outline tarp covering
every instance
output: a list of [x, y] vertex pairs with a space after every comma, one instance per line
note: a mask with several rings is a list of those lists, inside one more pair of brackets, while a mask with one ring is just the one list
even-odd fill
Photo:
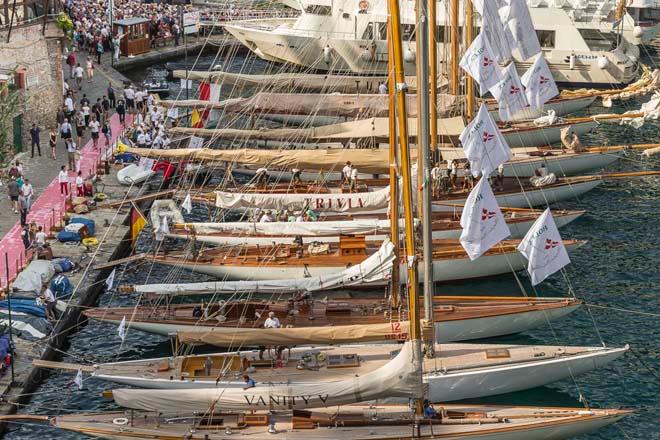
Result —
[[235, 193], [220, 191], [216, 191], [216, 207], [223, 209], [233, 209], [254, 208], [296, 211], [310, 209], [319, 212], [347, 212], [370, 211], [387, 208], [391, 189], [387, 186], [379, 190], [371, 192], [354, 193], [304, 194], [279, 194], [257, 193]]
[[163, 217], [167, 217], [169, 223], [183, 223], [185, 220], [175, 201], [170, 199], [171, 200], [156, 200], [154, 201], [150, 210], [150, 218], [153, 232], [161, 230], [161, 225]]
[[[220, 71], [208, 72], [173, 70], [173, 78], [204, 81], [227, 86], [267, 88], [272, 91], [279, 90], [289, 91], [293, 90], [322, 91], [326, 92], [341, 91], [345, 93], [360, 92], [374, 92], [378, 90], [379, 84], [388, 80], [387, 76], [358, 76], [323, 74], [297, 73], [279, 73], [262, 75], [234, 73]], [[406, 76], [405, 81], [411, 91], [416, 88], [416, 76]], [[438, 76], [438, 85], [446, 86], [447, 82], [444, 77]]]
[[282, 383], [257, 383], [255, 387], [244, 389], [240, 387], [166, 390], [158, 389], [113, 389], [113, 396], [116, 403], [121, 406], [134, 409], [170, 413], [204, 413], [208, 411], [231, 410], [252, 410], [259, 409], [282, 410], [317, 408], [347, 404], [387, 397], [412, 397], [420, 395], [422, 383], [421, 368], [421, 360], [414, 354], [412, 342], [407, 342], [396, 357], [381, 367], [360, 376], [347, 374], [344, 380], [323, 380], [322, 373], [312, 381], [304, 382], [295, 382], [295, 378], [282, 376]]
[[[159, 101], [159, 105], [168, 108], [175, 107], [217, 109], [223, 109], [229, 112], [253, 114], [251, 113], [310, 115], [326, 115], [342, 117], [368, 117], [387, 116], [389, 109], [389, 98], [387, 94], [304, 94], [260, 92], [250, 97], [229, 99], [216, 103], [200, 100]], [[437, 101], [438, 116], [443, 117], [455, 110], [457, 99], [455, 95], [438, 94]], [[417, 98], [415, 94], [406, 94], [408, 117], [417, 117]]]
[[200, 295], [217, 294], [254, 293], [293, 293], [305, 291], [310, 292], [355, 286], [384, 281], [390, 278], [393, 265], [395, 260], [394, 246], [387, 238], [382, 244], [379, 250], [359, 264], [350, 267], [338, 273], [329, 274], [322, 276], [294, 279], [251, 281], [234, 281], [170, 284], [160, 284], [138, 285], [134, 286], [135, 292], [165, 295], [202, 294]]
[[18, 274], [12, 285], [12, 289], [16, 291], [36, 292], [38, 295], [41, 291], [42, 285], [50, 280], [55, 274], [55, 268], [51, 261], [47, 260], [33, 260], [25, 269]]
[[[255, 165], [278, 169], [289, 170], [294, 167], [303, 170], [311, 170], [340, 171], [344, 165], [348, 161], [362, 173], [375, 174], [385, 174], [389, 172], [389, 149], [334, 149], [312, 150], [270, 150], [248, 149], [228, 150], [183, 148], [167, 150], [140, 148], [127, 148], [127, 151], [145, 157], [163, 159], [183, 159], [195, 161], [224, 161], [236, 164]], [[415, 153], [413, 159], [417, 158]]]
[[[354, 121], [309, 128], [283, 128], [250, 130], [236, 129], [213, 129], [174, 127], [168, 131], [173, 135], [181, 135], [220, 139], [226, 139], [247, 138], [255, 140], [267, 140], [297, 142], [305, 141], [314, 142], [335, 142], [355, 140], [363, 138], [372, 138], [385, 141], [389, 138], [389, 122], [387, 117], [377, 117]], [[465, 127], [462, 117], [437, 119], [438, 135], [443, 136], [458, 137]], [[408, 132], [410, 137], [417, 137], [417, 118], [408, 118]]]
[[206, 344], [221, 347], [254, 346], [260, 345], [275, 346], [281, 345], [294, 346], [317, 344], [341, 344], [399, 340], [406, 338], [409, 327], [408, 321], [399, 323], [386, 323], [376, 324], [315, 327], [269, 328], [228, 328], [224, 327], [202, 328], [196, 331], [185, 331], [177, 333], [178, 341], [184, 344]]

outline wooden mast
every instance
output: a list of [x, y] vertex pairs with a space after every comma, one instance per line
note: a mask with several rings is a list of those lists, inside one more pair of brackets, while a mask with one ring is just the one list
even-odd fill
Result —
[[[396, 101], [395, 93], [394, 58], [391, 37], [388, 42], [388, 92], [389, 98], [388, 102], [389, 108], [389, 172], [390, 194], [390, 235], [394, 248], [395, 261], [400, 261], [400, 257], [399, 246], [400, 242], [399, 221], [399, 209], [397, 160], [396, 153], [397, 144], [396, 137], [396, 115], [395, 111]], [[393, 308], [400, 308], [400, 264], [394, 264], [392, 269], [391, 286], [391, 304]], [[388, 19], [388, 35], [392, 35], [391, 19]]]
[[459, 83], [458, 79], [459, 63], [459, 0], [451, 0], [450, 5], [450, 37], [451, 41], [450, 62], [451, 67], [450, 78], [450, 93], [455, 96], [459, 95]]
[[[466, 48], [470, 45], [474, 39], [474, 8], [472, 0], [465, 0], [465, 25]], [[473, 119], [475, 112], [475, 93], [474, 80], [470, 75], [466, 75], [467, 102], [466, 105], [466, 115], [469, 120]]]
[[[394, 73], [396, 84], [397, 117], [400, 151], [400, 159], [403, 194], [407, 280], [409, 308], [410, 334], [413, 356], [412, 362], [418, 366], [419, 383], [422, 384], [421, 354], [421, 331], [419, 318], [417, 266], [414, 235], [411, 174], [406, 105], [406, 94], [407, 86], [405, 82], [404, 66], [401, 39], [401, 24], [398, 0], [388, 0], [388, 7], [391, 20], [391, 27], [392, 33], [391, 37], [394, 59]], [[423, 394], [416, 401], [416, 413], [421, 414], [423, 410], [422, 404]]]

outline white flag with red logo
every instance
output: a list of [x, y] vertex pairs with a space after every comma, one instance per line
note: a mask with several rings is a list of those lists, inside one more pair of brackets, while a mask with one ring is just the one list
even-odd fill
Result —
[[481, 16], [481, 31], [490, 44], [497, 63], [506, 63], [511, 57], [512, 50], [515, 48], [515, 41], [508, 27], [503, 24], [500, 17], [498, 9], [507, 4], [502, 0], [475, 0], [474, 3], [475, 8]]
[[526, 60], [541, 52], [541, 48], [538, 39], [529, 11], [528, 6], [525, 0], [506, 0], [507, 5], [499, 9], [499, 14], [503, 24], [508, 30], [514, 41], [522, 60]]
[[461, 134], [459, 138], [462, 144], [464, 152], [470, 163], [470, 167], [472, 174], [476, 177], [481, 174], [488, 176], [501, 164], [511, 159], [511, 151], [505, 139], [500, 132], [496, 125], [485, 104], [482, 103], [479, 111], [476, 116], [466, 127]]
[[521, 82], [524, 86], [527, 99], [531, 107], [535, 109], [542, 109], [546, 102], [559, 94], [559, 92], [543, 54], [540, 54], [530, 69], [525, 72], [521, 78]]
[[463, 229], [460, 239], [462, 245], [471, 260], [475, 260], [496, 244], [511, 235], [499, 206], [486, 177], [482, 177], [472, 191], [467, 199], [463, 209], [460, 223]]
[[467, 72], [479, 85], [482, 96], [491, 88], [501, 81], [503, 77], [500, 66], [495, 59], [493, 52], [487, 39], [480, 33], [474, 40], [460, 61], [461, 68]]
[[531, 279], [532, 285], [536, 285], [540, 283], [548, 277], [570, 263], [569, 257], [551, 213], [549, 207], [536, 221], [520, 243], [518, 249], [528, 260], [528, 269]]
[[490, 90], [493, 95], [498, 102], [500, 119], [504, 121], [513, 119], [515, 114], [525, 109], [528, 105], [523, 86], [519, 77], [514, 63], [512, 62], [503, 70], [503, 79]]

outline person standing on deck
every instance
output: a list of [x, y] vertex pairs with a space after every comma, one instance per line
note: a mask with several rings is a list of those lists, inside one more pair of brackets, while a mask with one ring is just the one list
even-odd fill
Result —
[[44, 284], [42, 290], [43, 297], [45, 305], [45, 310], [46, 316], [49, 321], [53, 321], [57, 320], [55, 312], [56, 300], [55, 296], [52, 291], [47, 284]]
[[345, 165], [342, 170], [342, 184], [350, 184], [351, 173], [352, 169], [352, 165], [350, 161], [347, 161]]

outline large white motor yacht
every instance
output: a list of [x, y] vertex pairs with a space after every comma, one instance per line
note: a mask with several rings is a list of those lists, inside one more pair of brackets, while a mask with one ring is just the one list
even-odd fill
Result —
[[[386, 38], [387, 0], [300, 0], [303, 10], [299, 17], [291, 19], [271, 19], [234, 22], [226, 26], [226, 30], [263, 59], [322, 71], [384, 75], [387, 70], [387, 45]], [[543, 52], [557, 82], [577, 86], [591, 85], [622, 86], [637, 78], [639, 49], [622, 38], [618, 46], [597, 31], [589, 33], [586, 39], [564, 9], [551, 7], [529, 9]], [[407, 74], [415, 73], [415, 1], [407, 0], [401, 3], [405, 66]], [[446, 34], [446, 9], [444, 3], [438, 1], [438, 39], [443, 40]], [[514, 59], [521, 74], [531, 65], [531, 60], [523, 60], [514, 53]], [[443, 60], [444, 48], [442, 42], [438, 47], [438, 59]]]

